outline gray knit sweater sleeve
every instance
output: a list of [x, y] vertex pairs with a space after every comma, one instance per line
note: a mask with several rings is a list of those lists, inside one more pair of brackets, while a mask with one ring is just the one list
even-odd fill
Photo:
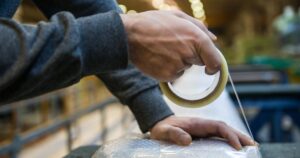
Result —
[[[138, 122], [140, 128], [143, 132], [147, 132], [155, 123], [173, 114], [173, 113], [165, 102], [162, 97], [156, 81], [144, 75], [140, 71], [130, 64], [126, 69], [117, 70], [104, 73], [99, 73], [97, 76], [105, 83], [108, 88], [113, 94], [119, 98], [122, 103], [128, 105], [131, 110], [135, 116]], [[117, 4], [114, 0], [63, 0], [65, 1], [57, 0], [34, 0], [35, 2], [48, 18], [57, 12], [61, 11], [66, 10], [70, 12], [76, 17], [81, 17], [95, 14], [102, 13], [114, 10], [120, 13], [121, 11]], [[107, 43], [112, 46], [118, 43]], [[120, 38], [124, 38], [121, 35]], [[117, 60], [113, 62], [119, 62]], [[107, 34], [103, 34], [104, 36]]]
[[34, 26], [24, 25], [20, 24], [13, 20], [0, 18], [0, 89], [0, 103], [2, 104], [42, 94], [50, 91], [68, 86], [78, 81], [84, 76], [123, 69], [127, 67], [127, 47], [126, 36], [121, 19], [117, 12], [112, 11], [110, 12], [88, 16], [76, 19], [73, 15], [67, 12], [62, 12], [55, 15], [50, 19], [50, 22], [41, 22]]
[[119, 15], [119, 10], [114, 0], [35, 0], [35, 2], [43, 12], [50, 20], [49, 22], [41, 22], [34, 26], [24, 25], [10, 19], [0, 17], [0, 104], [4, 104], [35, 96], [58, 89], [66, 87], [77, 82], [84, 76], [97, 74], [105, 83], [112, 92], [119, 98], [121, 102], [128, 105], [136, 117], [142, 131], [145, 132], [151, 128], [156, 122], [168, 116], [173, 114], [162, 98], [156, 81], [149, 78], [140, 73], [136, 68], [128, 64], [126, 36], [122, 22]]

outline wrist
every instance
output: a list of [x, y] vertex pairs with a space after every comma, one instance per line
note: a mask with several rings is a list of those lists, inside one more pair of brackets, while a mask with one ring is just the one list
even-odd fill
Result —
[[175, 117], [175, 115], [173, 114], [170, 115], [158, 121], [150, 128], [149, 127], [149, 132], [152, 133], [153, 131], [151, 130], [156, 129], [154, 128], [163, 122], [165, 122], [169, 119]]
[[157, 123], [163, 120], [169, 116], [174, 114], [166, 103], [163, 99], [158, 87], [156, 87], [156, 86], [152, 88], [150, 87], [142, 91], [131, 100], [128, 104], [131, 111], [133, 112], [141, 130], [144, 133], [148, 131]]
[[127, 35], [127, 40], [128, 38], [129, 45], [131, 45], [137, 42], [135, 38], [134, 38], [136, 33], [138, 32], [139, 22], [141, 20], [141, 16], [138, 15], [140, 14], [120, 14], [121, 19], [123, 23], [124, 28]]
[[135, 18], [132, 18], [133, 15], [125, 14], [120, 14], [120, 16], [124, 26], [126, 32], [129, 33], [132, 28], [133, 22]]

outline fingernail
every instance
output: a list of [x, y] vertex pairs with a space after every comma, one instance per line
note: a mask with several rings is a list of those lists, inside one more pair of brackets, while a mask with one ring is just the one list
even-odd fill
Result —
[[238, 151], [243, 149], [241, 148], [243, 147], [238, 146], [233, 147]]
[[217, 36], [213, 34], [213, 33], [209, 31], [209, 34], [212, 39], [213, 40], [217, 40]]
[[205, 70], [205, 73], [208, 75], [213, 75], [218, 71], [215, 72], [211, 70], [210, 71], [207, 67]]
[[241, 145], [237, 145], [236, 148], [238, 150], [242, 150], [242, 146]]
[[191, 137], [187, 135], [181, 135], [179, 138], [180, 145], [184, 145], [185, 146], [190, 144], [191, 142]]
[[256, 141], [255, 141], [251, 139], [250, 141], [249, 139], [249, 144], [250, 144], [255, 146], [256, 145]]

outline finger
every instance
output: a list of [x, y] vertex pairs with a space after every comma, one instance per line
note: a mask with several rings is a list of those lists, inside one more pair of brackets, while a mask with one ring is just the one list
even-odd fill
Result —
[[255, 146], [256, 144], [254, 140], [253, 141], [251, 137], [250, 139], [250, 137], [245, 135], [238, 131], [234, 129], [233, 129], [236, 134], [239, 138], [240, 141], [243, 146]]
[[[238, 136], [233, 129], [232, 129], [224, 123], [219, 121], [215, 121], [202, 119], [196, 118], [198, 119], [193, 119], [189, 122], [194, 122], [192, 127], [191, 125], [189, 130], [188, 128], [189, 133], [190, 133], [194, 136], [207, 137], [214, 136], [223, 138], [232, 146], [239, 151], [242, 147]], [[201, 130], [198, 129], [201, 127]]]
[[256, 145], [255, 142], [256, 141], [254, 141], [249, 137], [243, 134], [239, 133], [240, 134], [237, 134], [242, 145], [245, 146], [255, 146]]
[[242, 148], [242, 146], [240, 142], [239, 138], [236, 133], [225, 124], [223, 123], [219, 123], [218, 128], [218, 136], [219, 134], [222, 138], [226, 139], [231, 146], [238, 150], [241, 150]]
[[200, 57], [200, 56], [196, 51], [195, 54], [193, 58], [187, 58], [183, 61], [187, 64], [186, 65], [192, 66], [192, 64], [195, 65], [203, 66], [204, 64], [204, 63]]
[[186, 69], [190, 68], [192, 65], [193, 64], [183, 61], [180, 65], [180, 67], [179, 65], [176, 73], [177, 74], [175, 74], [167, 81], [173, 81], [177, 79], [183, 75]]
[[183, 70], [179, 71], [170, 81], [173, 81], [177, 79], [183, 75], [185, 71]]
[[253, 139], [237, 130], [229, 126], [228, 127], [232, 129], [230, 130], [233, 130], [239, 138], [240, 141], [243, 146], [254, 146], [258, 144], [253, 140]]
[[217, 72], [220, 69], [221, 65], [221, 57], [220, 55], [221, 53], [214, 44], [209, 38], [203, 31], [199, 30], [198, 33], [198, 37], [196, 43], [196, 49], [197, 53], [200, 57], [206, 66], [205, 68], [205, 72], [208, 74], [213, 74]]
[[166, 128], [165, 136], [166, 140], [168, 140], [174, 142], [179, 145], [185, 145], [183, 146], [189, 145], [192, 141], [192, 139], [190, 135], [182, 129], [177, 127], [172, 126], [168, 126], [167, 130]]
[[184, 62], [184, 66], [180, 69], [179, 68], [178, 73], [181, 74], [182, 73], [183, 75], [183, 72], [187, 69], [188, 69], [193, 65], [189, 62]]
[[208, 29], [202, 22], [192, 17], [181, 11], [175, 11], [177, 10], [173, 11], [174, 15], [178, 16], [179, 17], [183, 18], [191, 22], [196, 25], [196, 26], [202, 30], [209, 36], [211, 40], [217, 40], [216, 34], [215, 36], [212, 32], [211, 33]]
[[185, 67], [179, 70], [178, 71], [176, 74], [172, 74], [172, 76], [164, 80], [167, 82], [171, 82], [177, 79], [183, 75], [185, 71], [186, 68], [187, 70], [187, 67]]
[[210, 37], [212, 38], [212, 40], [216, 41], [218, 39], [216, 35], [207, 29], [208, 32]]
[[160, 81], [167, 82], [176, 80], [178, 78], [184, 74], [184, 70], [188, 68], [190, 64], [188, 65], [184, 62], [181, 60], [177, 60], [177, 61], [167, 64], [166, 63], [162, 70], [158, 71], [161, 74], [157, 74], [157, 76], [163, 76], [158, 78]]

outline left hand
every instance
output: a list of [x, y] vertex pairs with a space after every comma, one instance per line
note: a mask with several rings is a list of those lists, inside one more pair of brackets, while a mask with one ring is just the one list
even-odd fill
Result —
[[242, 146], [257, 145], [252, 139], [220, 121], [209, 120], [201, 118], [191, 117], [182, 117], [170, 116], [159, 122], [154, 125], [150, 131], [151, 133], [150, 137], [153, 139], [163, 140], [170, 141], [179, 145], [189, 145], [192, 141], [192, 136], [199, 137], [218, 137], [223, 138], [233, 147], [238, 150], [242, 149]]

